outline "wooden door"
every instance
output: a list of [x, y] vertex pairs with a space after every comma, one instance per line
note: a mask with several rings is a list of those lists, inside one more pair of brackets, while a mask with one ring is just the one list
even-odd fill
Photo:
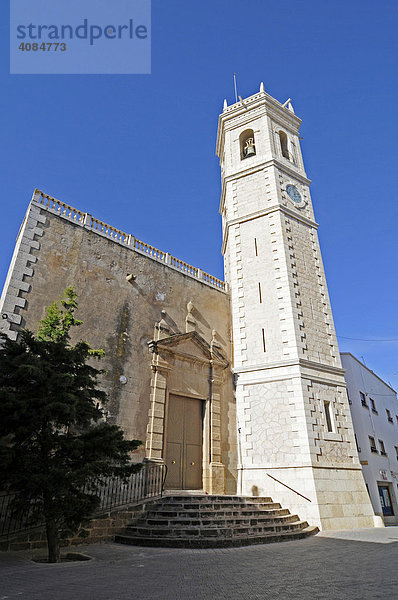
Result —
[[170, 395], [168, 406], [168, 415], [166, 435], [166, 464], [168, 468], [166, 483], [166, 489], [202, 489], [202, 449], [203, 427], [203, 402], [200, 400]]

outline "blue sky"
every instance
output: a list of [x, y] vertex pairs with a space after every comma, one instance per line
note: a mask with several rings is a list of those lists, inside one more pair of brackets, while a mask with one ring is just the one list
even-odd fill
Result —
[[368, 366], [398, 388], [398, 342], [370, 342], [342, 338], [385, 339], [398, 338], [397, 307], [397, 109], [397, 51], [398, 3], [392, 0], [333, 0], [240, 1], [236, 0], [152, 1], [152, 75], [9, 75], [8, 24], [8, 2], [0, 3], [1, 43], [0, 64], [2, 153], [1, 168], [3, 229], [0, 241], [0, 279], [4, 280], [19, 226], [35, 187], [222, 278], [221, 231], [218, 212], [220, 188], [219, 166], [215, 151], [217, 120], [224, 98], [233, 103], [233, 71], [238, 73], [238, 93], [243, 97], [256, 93], [262, 80], [268, 93], [283, 102], [291, 96], [297, 115], [302, 119], [302, 147], [308, 176], [314, 181], [311, 189], [340, 348], [363, 358]]

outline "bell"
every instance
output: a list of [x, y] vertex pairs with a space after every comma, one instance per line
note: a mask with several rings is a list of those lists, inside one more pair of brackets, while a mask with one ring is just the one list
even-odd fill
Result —
[[246, 146], [246, 157], [255, 155], [256, 154], [255, 147], [253, 144]]

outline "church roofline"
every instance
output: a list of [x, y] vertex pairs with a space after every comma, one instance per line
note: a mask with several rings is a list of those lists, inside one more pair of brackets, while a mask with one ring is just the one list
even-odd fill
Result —
[[127, 248], [149, 258], [198, 281], [223, 293], [227, 293], [228, 289], [227, 283], [191, 265], [136, 238], [132, 235], [124, 232], [100, 220], [95, 218], [90, 213], [85, 213], [66, 204], [52, 197], [35, 188], [31, 203], [36, 206], [91, 231], [96, 234], [106, 238]]

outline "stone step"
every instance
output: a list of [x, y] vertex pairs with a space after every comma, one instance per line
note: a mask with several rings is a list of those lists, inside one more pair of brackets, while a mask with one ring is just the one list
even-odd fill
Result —
[[248, 519], [258, 519], [256, 518], [272, 519], [276, 517], [282, 517], [288, 515], [290, 511], [282, 508], [278, 510], [262, 511], [222, 511], [215, 513], [211, 511], [184, 511], [182, 510], [177, 512], [169, 511], [149, 511], [145, 514], [148, 519], [230, 519], [242, 517]]
[[255, 502], [262, 501], [272, 501], [271, 497], [251, 496], [222, 495], [202, 494], [168, 494], [163, 496], [162, 500], [167, 501], [172, 498], [179, 498], [184, 499], [188, 501], [195, 501], [199, 499], [208, 499], [208, 500], [224, 502], [225, 501], [238, 501], [242, 502], [249, 501]]
[[274, 514], [289, 514], [289, 509], [283, 509], [279, 503], [270, 503], [267, 507], [251, 508], [245, 508], [240, 511], [242, 515], [255, 515], [259, 514], [266, 515], [268, 514], [272, 516]]
[[242, 496], [242, 497], [246, 502], [253, 503], [271, 502], [274, 500], [270, 497], [252, 496]]
[[213, 537], [249, 537], [278, 532], [295, 531], [304, 529], [308, 526], [307, 522], [297, 521], [293, 523], [266, 524], [252, 526], [250, 525], [239, 525], [227, 527], [217, 527], [214, 523], [208, 526], [199, 527], [190, 525], [178, 527], [139, 525], [131, 525], [126, 528], [126, 535], [134, 537], [166, 537], [170, 538]]
[[203, 489], [191, 490], [176, 490], [168, 489], [164, 491], [164, 497], [177, 495], [178, 496], [189, 496], [196, 495], [203, 496], [208, 495]]
[[153, 510], [159, 510], [163, 509], [168, 510], [198, 510], [203, 511], [207, 510], [216, 512], [224, 510], [258, 510], [265, 509], [265, 510], [282, 508], [280, 504], [272, 502], [257, 504], [252, 504], [246, 503], [242, 504], [234, 503], [182, 503], [177, 501], [171, 502], [165, 502], [161, 501], [156, 505], [148, 505], [148, 509]]
[[243, 505], [247, 503], [256, 504], [273, 502], [272, 498], [268, 497], [242, 497], [238, 496], [202, 495], [180, 495], [175, 495], [165, 496], [161, 499], [163, 503], [171, 503], [175, 502], [184, 503], [200, 503], [207, 504], [205, 503], [217, 504], [227, 504], [229, 503]]
[[202, 537], [188, 539], [184, 538], [163, 537], [159, 538], [153, 537], [142, 537], [130, 535], [116, 535], [115, 542], [124, 544], [141, 546], [164, 547], [201, 548], [206, 548], [229, 547], [271, 543], [296, 540], [308, 537], [315, 534], [319, 531], [317, 527], [310, 527], [308, 526], [300, 530], [265, 534], [256, 536], [228, 537]]
[[210, 507], [206, 508], [201, 507], [195, 508], [172, 507], [161, 505], [152, 507], [152, 506], [147, 509], [147, 514], [154, 517], [161, 516], [167, 517], [170, 516], [186, 516], [197, 517], [215, 516], [219, 515], [222, 516], [235, 515], [254, 516], [259, 514], [264, 516], [271, 515], [288, 514], [289, 510], [280, 507], [279, 505], [275, 503], [268, 508], [254, 509], [256, 508], [225, 508], [221, 510], [215, 510]]
[[145, 503], [142, 510], [133, 523], [127, 526], [124, 533], [115, 538], [122, 543], [160, 546], [191, 547], [217, 547], [276, 541], [297, 538], [304, 530], [309, 535], [316, 532], [317, 528], [308, 528], [308, 523], [303, 521], [267, 497], [251, 498], [232, 496], [187, 495], [178, 494]]
[[258, 515], [250, 517], [238, 515], [236, 516], [219, 516], [218, 514], [213, 517], [211, 514], [209, 517], [193, 518], [189, 515], [177, 516], [158, 517], [154, 518], [148, 515], [137, 521], [137, 525], [145, 524], [153, 526], [161, 526], [168, 525], [169, 527], [191, 525], [201, 527], [213, 524], [225, 526], [230, 526], [238, 524], [246, 524], [249, 526], [260, 524], [289, 522], [290, 523], [298, 520], [298, 516], [288, 514], [284, 515], [266, 516]]

